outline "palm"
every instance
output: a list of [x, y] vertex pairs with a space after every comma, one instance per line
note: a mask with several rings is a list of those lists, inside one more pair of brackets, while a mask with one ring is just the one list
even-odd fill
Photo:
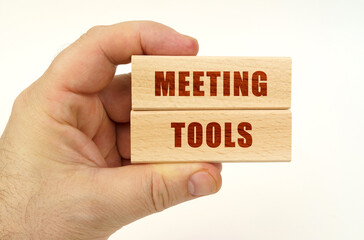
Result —
[[[85, 160], [91, 162], [99, 167], [112, 167], [121, 165], [120, 159], [120, 155], [117, 149], [116, 135], [116, 124], [108, 116], [98, 95], [93, 95], [95, 96], [88, 97], [84, 103], [85, 106], [81, 107], [86, 111], [78, 116], [78, 122], [82, 123], [82, 128], [76, 129], [75, 127], [75, 131], [82, 131], [88, 138], [88, 142], [85, 144], [89, 146], [89, 151], [94, 152], [92, 160], [86, 154]], [[83, 154], [81, 148], [79, 153]]]
[[[75, 156], [69, 158], [70, 160], [79, 161], [77, 156], [81, 155], [85, 164], [100, 167], [114, 167], [127, 164], [130, 157], [128, 133], [129, 129], [130, 97], [130, 75], [121, 75], [114, 78], [110, 85], [97, 94], [78, 94], [68, 91], [55, 94], [51, 92], [51, 96], [57, 96], [57, 99], [50, 100], [49, 115], [71, 126], [71, 133], [61, 137], [68, 142], [75, 142], [71, 146], [75, 152]], [[56, 112], [51, 112], [55, 109], [63, 109], [62, 113]], [[61, 107], [66, 103], [71, 103], [66, 107]]]

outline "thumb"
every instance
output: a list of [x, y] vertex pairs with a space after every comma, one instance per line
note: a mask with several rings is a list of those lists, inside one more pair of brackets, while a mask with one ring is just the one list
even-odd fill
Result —
[[178, 164], [162, 164], [130, 165], [125, 167], [115, 168], [103, 168], [99, 169], [97, 180], [102, 190], [103, 199], [107, 199], [103, 202], [103, 207], [109, 218], [111, 226], [119, 228], [125, 225], [150, 214], [162, 211], [167, 208], [172, 206], [198, 197], [215, 193], [221, 188], [222, 179], [220, 174], [221, 168], [221, 164], [198, 163], [180, 163]]

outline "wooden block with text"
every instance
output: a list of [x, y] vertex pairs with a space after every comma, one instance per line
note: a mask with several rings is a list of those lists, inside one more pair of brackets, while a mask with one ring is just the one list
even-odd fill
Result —
[[191, 162], [242, 162], [291, 161], [291, 113], [289, 109], [291, 105], [291, 59], [284, 57], [207, 57], [185, 56], [132, 56], [132, 101], [131, 124], [131, 163]]
[[290, 161], [291, 157], [291, 112], [287, 110], [206, 110], [202, 111], [131, 111], [131, 163], [162, 162], [220, 162], [255, 161]]
[[132, 56], [132, 110], [169, 110], [208, 109], [289, 109], [291, 100], [291, 59], [283, 57], [210, 57], [182, 56]]

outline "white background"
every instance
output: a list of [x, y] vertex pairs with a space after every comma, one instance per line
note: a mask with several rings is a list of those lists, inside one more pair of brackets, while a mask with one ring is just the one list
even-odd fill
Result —
[[[212, 1], [140, 1], [136, 0], [124, 1], [85, 1], [65, 0], [61, 1], [37, 0], [25, 1], [11, 0], [0, 0], [0, 134], [4, 129], [11, 110], [12, 102], [20, 92], [38, 78], [57, 54], [93, 25], [117, 23], [121, 21], [141, 19], [158, 21], [170, 26], [183, 33], [196, 37], [200, 44], [200, 55], [253, 56], [290, 56], [293, 60], [292, 108], [293, 116], [293, 161], [289, 163], [258, 163], [224, 164], [222, 189], [218, 194], [186, 203], [128, 225], [113, 235], [110, 239], [247, 239], [251, 240], [270, 239], [288, 240], [327, 239], [364, 239], [364, 159], [363, 155], [364, 115], [364, 80], [363, 76], [364, 52], [364, 1], [253, 1]], [[119, 69], [119, 72], [128, 71], [130, 66]]]

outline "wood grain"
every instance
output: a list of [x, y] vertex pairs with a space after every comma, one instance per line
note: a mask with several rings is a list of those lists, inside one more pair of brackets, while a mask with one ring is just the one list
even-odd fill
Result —
[[131, 111], [131, 163], [182, 162], [232, 162], [291, 161], [291, 112], [287, 110], [207, 110], [199, 111]]
[[132, 110], [178, 110], [201, 109], [289, 109], [291, 104], [291, 59], [282, 57], [207, 57], [185, 56], [132, 56]]

